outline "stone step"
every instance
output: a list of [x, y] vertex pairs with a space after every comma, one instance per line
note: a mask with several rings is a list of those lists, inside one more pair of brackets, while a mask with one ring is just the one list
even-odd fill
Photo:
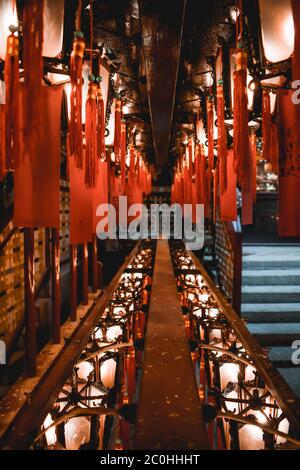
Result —
[[[282, 323], [280, 322], [289, 323], [295, 323], [300, 322], [300, 312], [294, 309], [290, 311], [261, 311], [255, 310], [242, 313], [242, 317], [249, 323]], [[253, 306], [261, 304], [246, 304]], [[275, 305], [277, 304], [270, 304], [270, 306]], [[289, 305], [295, 305], [293, 304], [286, 304]], [[243, 309], [243, 304], [242, 307]]]
[[249, 269], [243, 271], [242, 281], [243, 285], [264, 285], [262, 286], [271, 285], [275, 286], [286, 285], [295, 285], [300, 286], [300, 269], [281, 269], [277, 271], [273, 270], [254, 270]]
[[243, 258], [243, 271], [248, 269], [253, 270], [253, 269], [260, 270], [268, 270], [279, 269], [281, 270], [299, 268], [300, 262], [300, 258], [296, 257], [297, 258], [288, 258], [283, 260], [281, 256], [275, 257], [269, 259], [262, 257], [251, 256]]
[[300, 244], [289, 244], [291, 243], [285, 245], [281, 244], [275, 245], [243, 245], [243, 255], [254, 255], [266, 257], [270, 257], [275, 255], [277, 256], [279, 255], [284, 256], [291, 255], [300, 257]]
[[289, 303], [295, 303], [300, 302], [300, 286], [288, 286], [290, 285], [282, 286], [265, 285], [267, 286], [252, 285], [254, 286], [242, 286], [242, 302], [247, 303], [263, 303], [261, 302], [270, 303], [276, 303], [280, 302]]
[[247, 326], [249, 330], [257, 339], [262, 346], [290, 346], [294, 340], [300, 340], [300, 323], [248, 323]]
[[242, 313], [245, 318], [248, 314], [257, 313], [265, 313], [266, 315], [274, 313], [278, 313], [284, 315], [288, 313], [298, 313], [300, 316], [300, 303], [285, 303], [280, 302], [274, 303], [269, 304], [265, 303], [243, 303], [241, 309]]
[[299, 398], [300, 398], [300, 366], [292, 368], [278, 368], [278, 370], [290, 387]]
[[292, 362], [292, 355], [295, 350], [290, 346], [277, 346], [270, 348], [268, 351], [269, 359], [274, 363], [279, 363], [283, 362], [290, 363], [291, 366], [295, 367], [295, 366]]

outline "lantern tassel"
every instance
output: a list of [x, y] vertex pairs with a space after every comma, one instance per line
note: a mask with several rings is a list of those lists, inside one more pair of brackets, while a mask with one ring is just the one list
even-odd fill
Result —
[[252, 187], [253, 195], [253, 201], [255, 204], [256, 200], [256, 185], [257, 171], [256, 156], [256, 152], [257, 140], [255, 132], [250, 133], [250, 147], [252, 163], [253, 173], [252, 171], [253, 179]]
[[121, 146], [120, 157], [121, 179], [123, 188], [125, 188], [126, 182], [126, 122], [123, 118], [121, 125]]
[[234, 72], [234, 137], [233, 135], [234, 143], [234, 150], [235, 168], [241, 185], [243, 190], [249, 190], [249, 178], [251, 170], [251, 162], [249, 149], [248, 128], [248, 104], [246, 84], [247, 80], [247, 54], [243, 49], [238, 49], [237, 54], [237, 65], [236, 72]]
[[97, 149], [97, 143], [96, 120], [96, 107], [97, 87], [95, 83], [90, 82], [88, 90], [88, 94], [86, 104], [86, 112], [85, 135], [86, 144], [85, 159], [85, 183], [88, 188], [95, 187], [97, 179], [98, 168]]
[[74, 34], [73, 50], [71, 55], [70, 64], [71, 97], [70, 122], [69, 126], [70, 144], [70, 155], [74, 156], [76, 163], [79, 168], [83, 168], [83, 153], [82, 130], [82, 74], [83, 60], [85, 45], [82, 32], [77, 30]]
[[271, 135], [271, 114], [270, 99], [270, 95], [268, 90], [263, 90], [262, 105], [262, 124], [263, 146], [263, 159], [269, 162], [270, 160]]
[[19, 98], [20, 94], [19, 81], [19, 38], [13, 34], [12, 26], [11, 28], [12, 34], [7, 37], [7, 50], [5, 64], [5, 94], [6, 98], [5, 113], [5, 136], [6, 160], [5, 165], [6, 171], [14, 170], [19, 154], [20, 147], [19, 142]]
[[122, 105], [120, 99], [116, 99], [115, 110], [115, 122], [114, 143], [114, 150], [116, 161], [117, 162], [121, 161], [120, 160], [121, 137], [121, 109]]
[[104, 103], [100, 81], [98, 85], [97, 96], [97, 144], [98, 158], [104, 158], [105, 156], [105, 122]]
[[42, 55], [43, 39], [43, 22], [44, 0], [29, 0], [24, 3], [23, 14], [23, 53], [24, 75], [23, 112], [24, 134], [23, 132], [24, 144], [24, 151], [30, 155], [35, 151], [38, 140], [40, 141], [43, 129], [40, 122], [41, 108], [43, 72], [43, 59]]
[[272, 169], [272, 171], [277, 172], [278, 172], [279, 162], [279, 142], [278, 127], [278, 123], [276, 122], [272, 122], [271, 125], [271, 134], [270, 155], [270, 161]]
[[207, 122], [208, 144], [208, 166], [211, 171], [214, 167], [214, 119], [213, 102], [213, 98], [210, 94], [207, 99]]
[[225, 106], [224, 102], [223, 85], [223, 80], [219, 80], [217, 90], [217, 111], [218, 133], [218, 160], [219, 164], [220, 186], [220, 191], [222, 195], [227, 189], [227, 144], [225, 124], [225, 116], [224, 112]]
[[5, 105], [0, 104], [0, 181], [3, 181], [4, 178], [6, 173], [5, 160]]

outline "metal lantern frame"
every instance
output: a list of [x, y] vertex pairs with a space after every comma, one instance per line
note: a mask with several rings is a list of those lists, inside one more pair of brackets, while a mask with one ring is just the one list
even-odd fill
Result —
[[[143, 242], [131, 263], [127, 266], [100, 317], [87, 344], [73, 368], [72, 373], [56, 398], [33, 444], [34, 449], [64, 448], [65, 432], [64, 425], [74, 418], [83, 417], [90, 422], [89, 434], [87, 445], [91, 442], [96, 442], [99, 437], [99, 426], [104, 425], [102, 446], [106, 448], [114, 448], [118, 439], [122, 418], [120, 414], [120, 403], [130, 406], [124, 385], [126, 373], [124, 366], [125, 358], [134, 353], [139, 365], [142, 359], [142, 353], [144, 345], [144, 332], [146, 321], [142, 332], [135, 327], [141, 313], [146, 319], [149, 303], [149, 293], [151, 289], [151, 279], [153, 272], [155, 244], [151, 242]], [[109, 388], [105, 386], [101, 377], [101, 366], [112, 360], [116, 363], [113, 388]], [[85, 378], [79, 376], [80, 365], [89, 363], [92, 368]], [[55, 444], [48, 445], [47, 434], [51, 431], [56, 433], [57, 440]], [[115, 337], [108, 338], [107, 333], [111, 327], [116, 327], [120, 333]], [[107, 415], [113, 418], [109, 421], [104, 420]]]
[[[281, 407], [277, 398], [266, 384], [261, 375], [253, 357], [254, 353], [244, 341], [237, 327], [237, 318], [227, 316], [213, 293], [206, 274], [200, 269], [194, 257], [182, 247], [173, 247], [172, 252], [172, 258], [179, 291], [181, 295], [182, 307], [187, 334], [190, 342], [191, 351], [201, 403], [214, 407], [217, 418], [215, 425], [215, 430], [219, 429], [224, 448], [231, 449], [240, 449], [241, 430], [247, 430], [246, 426], [254, 426], [262, 436], [261, 449], [286, 448], [300, 448], [300, 441], [294, 438], [292, 434], [283, 431], [282, 427], [287, 425], [291, 418]], [[235, 379], [222, 384], [222, 368], [226, 364], [239, 370]], [[199, 372], [203, 369], [204, 375], [199, 380]], [[254, 373], [250, 377], [248, 368]], [[262, 356], [267, 355], [261, 351]]]

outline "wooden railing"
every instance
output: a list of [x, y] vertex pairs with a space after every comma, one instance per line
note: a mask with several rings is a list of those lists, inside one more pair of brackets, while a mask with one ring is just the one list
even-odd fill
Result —
[[[211, 428], [211, 437], [217, 448], [220, 441], [214, 438], [221, 428], [223, 444], [228, 449], [252, 449], [253, 442], [247, 442], [246, 437], [251, 435], [251, 425], [256, 426], [260, 441], [259, 448], [273, 448], [292, 445], [300, 449], [300, 401], [268, 358], [268, 354], [264, 351], [212, 279], [194, 254], [179, 246], [172, 249], [172, 256], [184, 313], [187, 334], [193, 349], [193, 359], [201, 402], [214, 407], [221, 426]], [[243, 442], [239, 441], [241, 429], [246, 433], [243, 437]], [[259, 412], [263, 413], [261, 421], [255, 414]], [[254, 433], [254, 438], [258, 439], [258, 434]]]
[[240, 313], [241, 307], [241, 295], [242, 273], [242, 234], [240, 224], [239, 222], [226, 222], [216, 221], [215, 238], [215, 248], [219, 277], [220, 287], [228, 299], [232, 304], [236, 312]]

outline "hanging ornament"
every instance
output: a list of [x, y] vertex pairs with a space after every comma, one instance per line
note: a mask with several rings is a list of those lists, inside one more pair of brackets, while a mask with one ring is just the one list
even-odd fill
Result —
[[94, 76], [90, 74], [89, 79], [90, 81], [88, 89], [88, 94], [86, 104], [86, 112], [85, 135], [86, 146], [85, 151], [85, 183], [87, 187], [95, 187], [97, 178], [98, 169], [97, 146], [96, 108], [97, 90], [97, 86], [94, 82]]
[[250, 148], [252, 163], [252, 174], [253, 180], [252, 184], [253, 200], [254, 204], [256, 201], [256, 188], [257, 168], [257, 140], [255, 132], [251, 132], [249, 139], [250, 139]]
[[126, 184], [126, 123], [125, 119], [122, 119], [121, 124], [121, 140], [120, 159], [121, 179], [123, 188], [125, 188]]
[[19, 136], [19, 104], [20, 100], [19, 71], [19, 39], [15, 34], [17, 31], [17, 27], [11, 25], [9, 28], [11, 32], [7, 39], [7, 44], [5, 66], [5, 117], [5, 154], [6, 158], [5, 165], [6, 171], [14, 170], [20, 151]]
[[77, 30], [74, 34], [73, 50], [71, 54], [70, 65], [71, 96], [70, 122], [69, 125], [70, 151], [70, 155], [74, 157], [77, 165], [79, 168], [83, 168], [83, 152], [82, 129], [82, 79], [83, 61], [85, 45], [82, 32]]
[[226, 191], [227, 187], [227, 142], [225, 124], [225, 115], [224, 111], [225, 107], [223, 89], [223, 80], [219, 80], [217, 88], [217, 112], [218, 134], [218, 162], [219, 166], [220, 186], [221, 195]]
[[275, 121], [271, 123], [271, 133], [270, 154], [270, 160], [272, 171], [278, 173], [279, 161], [279, 143], [278, 126], [278, 122]]
[[207, 123], [208, 145], [208, 165], [210, 171], [214, 168], [214, 117], [213, 100], [213, 96], [209, 95], [207, 99]]
[[97, 150], [98, 158], [100, 159], [105, 157], [105, 120], [104, 107], [104, 103], [101, 86], [101, 77], [99, 76], [97, 80], [98, 81], [97, 96]]
[[251, 161], [249, 149], [248, 128], [248, 110], [247, 87], [247, 52], [239, 46], [236, 55], [236, 70], [234, 73], [234, 133], [233, 137], [234, 145], [234, 150], [235, 168], [242, 188], [246, 190], [249, 188], [249, 179], [251, 168]]
[[115, 121], [114, 142], [114, 151], [116, 159], [116, 162], [120, 162], [121, 139], [121, 121], [122, 103], [121, 99], [119, 95], [118, 94], [116, 98], [115, 109]]
[[1, 104], [0, 104], [0, 181], [3, 181], [4, 178], [6, 173], [5, 158], [5, 105]]
[[42, 96], [43, 66], [43, 59], [42, 55], [43, 43], [43, 20], [44, 0], [29, 0], [24, 2], [23, 15], [23, 56], [24, 78], [23, 107], [23, 123], [24, 153], [31, 155], [36, 147], [37, 143], [41, 141], [43, 129], [40, 121]]
[[270, 160], [271, 132], [271, 113], [270, 98], [270, 94], [268, 90], [263, 90], [262, 103], [262, 125], [263, 147], [263, 159], [269, 162]]

